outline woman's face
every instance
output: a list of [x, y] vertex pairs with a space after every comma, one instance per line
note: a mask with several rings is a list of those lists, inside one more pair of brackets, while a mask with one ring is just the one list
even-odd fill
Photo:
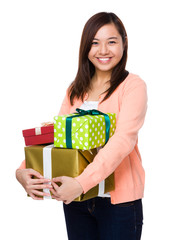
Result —
[[91, 49], [90, 50], [88, 56], [89, 59], [95, 67], [96, 71], [108, 72], [112, 72], [112, 69], [118, 64], [121, 59], [123, 55], [123, 45], [122, 38], [115, 26], [115, 25], [111, 23], [112, 24], [107, 24], [101, 27], [96, 34], [93, 40]]

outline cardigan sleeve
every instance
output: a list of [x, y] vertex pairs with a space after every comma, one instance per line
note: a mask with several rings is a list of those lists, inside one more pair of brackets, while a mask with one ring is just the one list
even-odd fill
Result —
[[63, 100], [60, 110], [58, 115], [63, 115], [71, 113], [70, 112], [70, 102], [68, 92], [68, 91], [67, 89], [66, 94]]
[[[75, 178], [82, 186], [85, 193], [90, 189], [96, 185], [101, 181], [110, 175], [117, 168], [124, 158], [130, 154], [134, 148], [137, 142], [138, 136], [138, 132], [143, 124], [147, 108], [147, 93], [146, 86], [143, 80], [139, 78], [129, 81], [123, 88], [121, 105], [116, 127], [116, 130], [114, 134], [109, 140], [107, 144], [101, 149], [94, 159], [92, 163], [88, 165], [81, 175]], [[87, 180], [91, 178], [91, 181]]]
[[26, 167], [26, 163], [24, 159], [18, 169], [25, 169]]

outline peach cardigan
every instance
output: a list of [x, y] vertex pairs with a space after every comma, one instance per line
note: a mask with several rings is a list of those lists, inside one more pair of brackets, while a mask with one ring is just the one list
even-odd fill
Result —
[[[103, 102], [101, 102], [104, 96], [103, 94], [99, 99], [98, 110], [107, 113], [111, 112], [116, 114], [116, 130], [114, 135], [109, 140], [105, 146], [99, 151], [94, 160], [76, 179], [81, 185], [85, 193], [90, 189], [99, 183], [113, 172], [115, 176], [115, 191], [110, 192], [111, 198], [111, 203], [115, 204], [125, 202], [132, 201], [143, 197], [144, 190], [145, 174], [142, 165], [141, 157], [138, 148], [138, 131], [143, 125], [147, 107], [147, 91], [145, 82], [138, 76], [130, 73], [122, 83], [118, 87], [108, 99]], [[74, 101], [74, 105], [72, 107], [67, 93], [60, 109], [59, 115], [69, 114], [75, 112], [75, 109], [81, 106], [83, 102], [79, 99]], [[20, 168], [25, 168], [25, 165], [23, 161]], [[88, 98], [86, 94], [84, 101]]]

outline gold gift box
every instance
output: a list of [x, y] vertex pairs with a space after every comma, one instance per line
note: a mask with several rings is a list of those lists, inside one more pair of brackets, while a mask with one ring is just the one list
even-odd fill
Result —
[[[60, 176], [64, 176], [75, 177], [79, 176], [88, 165], [88, 164], [92, 162], [94, 158], [97, 153], [96, 149], [87, 150], [69, 149], [57, 148], [53, 147], [51, 151], [51, 163], [52, 167], [51, 170], [52, 174], [52, 178]], [[43, 175], [43, 148], [47, 146], [45, 145], [34, 145], [36, 146], [31, 146], [25, 147], [26, 168], [31, 168]], [[97, 185], [86, 193], [81, 195], [73, 201], [82, 201], [98, 196], [98, 191], [99, 185]], [[114, 174], [112, 174], [107, 178], [105, 180], [105, 189], [104, 193], [114, 190]]]

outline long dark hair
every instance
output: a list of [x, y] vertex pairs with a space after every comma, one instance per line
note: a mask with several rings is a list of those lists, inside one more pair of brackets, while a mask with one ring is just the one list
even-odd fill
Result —
[[93, 64], [88, 60], [88, 54], [91, 48], [94, 37], [99, 29], [103, 26], [107, 24], [113, 23], [118, 31], [122, 38], [124, 48], [123, 55], [119, 63], [113, 68], [110, 82], [110, 86], [106, 93], [105, 97], [104, 97], [103, 101], [110, 97], [110, 96], [119, 85], [126, 77], [128, 73], [125, 69], [126, 65], [128, 44], [127, 39], [127, 34], [124, 26], [120, 19], [113, 13], [101, 12], [91, 17], [87, 22], [84, 27], [82, 34], [79, 53], [79, 62], [78, 71], [75, 79], [70, 86], [69, 89], [70, 102], [71, 102], [72, 106], [74, 98], [81, 98], [82, 102], [84, 97], [88, 91], [90, 87], [90, 83], [93, 76], [95, 72], [95, 68]]

